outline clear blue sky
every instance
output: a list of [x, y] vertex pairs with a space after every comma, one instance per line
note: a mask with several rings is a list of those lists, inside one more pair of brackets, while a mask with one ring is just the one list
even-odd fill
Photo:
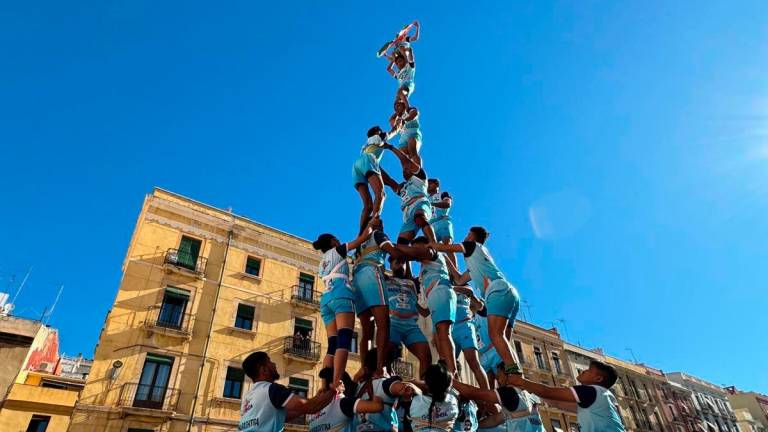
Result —
[[[630, 359], [629, 347], [641, 361], [668, 371], [682, 370], [715, 382], [768, 392], [766, 326], [768, 263], [768, 2], [621, 2], [505, 2], [468, 7], [442, 2], [419, 2], [403, 11], [347, 3], [330, 9], [325, 2], [286, 3], [232, 2], [224, 6], [202, 2], [13, 2], [0, 11], [0, 121], [2, 210], [0, 217], [0, 289], [31, 265], [36, 266], [17, 310], [32, 316], [54, 301], [57, 282], [66, 288], [50, 324], [60, 328], [63, 351], [91, 353], [120, 281], [120, 268], [143, 197], [157, 185], [308, 238], [328, 230], [348, 239], [355, 233], [360, 201], [350, 183], [350, 169], [370, 125], [387, 122], [395, 87], [374, 51], [402, 25], [418, 17], [423, 24], [423, 38], [415, 45], [418, 74], [413, 102], [422, 112], [425, 167], [455, 196], [454, 220], [461, 235], [472, 224], [485, 224], [493, 234], [487, 245], [530, 305], [533, 321], [545, 326], [564, 317], [570, 339]], [[396, 200], [391, 195], [384, 214], [392, 236], [399, 219]], [[387, 154], [384, 164], [394, 170], [397, 161]]]

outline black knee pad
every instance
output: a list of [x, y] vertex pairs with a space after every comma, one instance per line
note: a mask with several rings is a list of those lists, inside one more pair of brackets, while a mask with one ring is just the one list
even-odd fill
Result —
[[334, 355], [337, 348], [337, 336], [332, 336], [328, 337], [328, 345], [327, 354], [330, 355]]
[[351, 349], [351, 345], [353, 337], [353, 329], [349, 328], [342, 328], [338, 330], [338, 349], [344, 349], [348, 351]]

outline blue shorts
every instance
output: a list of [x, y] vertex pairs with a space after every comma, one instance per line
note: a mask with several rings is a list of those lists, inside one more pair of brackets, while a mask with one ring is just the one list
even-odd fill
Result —
[[409, 97], [414, 93], [415, 89], [415, 81], [411, 80], [407, 80], [409, 81], [403, 81], [399, 83], [399, 89], [405, 87], [408, 91], [408, 95]]
[[447, 217], [444, 217], [433, 220], [431, 223], [432, 228], [435, 234], [436, 240], [440, 241], [445, 238], [453, 240], [454, 236], [452, 223], [451, 219]]
[[456, 295], [452, 287], [441, 284], [436, 286], [429, 292], [427, 300], [428, 305], [431, 315], [434, 329], [439, 322], [448, 321], [452, 323], [455, 322], [456, 303], [457, 301]]
[[480, 354], [480, 362], [483, 369], [486, 373], [493, 372], [495, 375], [498, 365], [503, 362], [501, 358], [498, 353], [494, 347], [490, 347], [486, 352]]
[[384, 292], [382, 272], [379, 267], [372, 265], [355, 266], [353, 277], [353, 286], [355, 293], [354, 303], [358, 316], [371, 307], [388, 305]]
[[485, 302], [487, 306], [487, 311], [488, 315], [502, 316], [507, 317], [510, 323], [514, 323], [519, 309], [520, 298], [516, 289], [504, 279], [498, 279], [491, 282], [486, 291], [486, 295]]
[[478, 349], [476, 331], [474, 323], [470, 320], [457, 323], [454, 323], [452, 331], [453, 340], [458, 353], [467, 349]]
[[416, 214], [420, 211], [424, 214], [424, 218], [428, 221], [431, 219], [432, 213], [431, 203], [427, 199], [422, 199], [408, 206], [403, 211], [403, 223], [399, 232], [401, 233], [412, 232], [418, 232], [419, 228], [414, 221]]
[[368, 184], [368, 175], [371, 173], [381, 175], [381, 171], [379, 162], [373, 154], [362, 153], [353, 164], [352, 173], [353, 184], [355, 187], [359, 184]]
[[337, 314], [348, 312], [354, 312], [354, 306], [353, 302], [354, 294], [352, 290], [348, 288], [336, 288], [331, 291], [326, 292], [321, 295], [320, 308], [321, 316], [323, 321], [326, 326], [334, 321]]
[[419, 327], [416, 319], [403, 319], [390, 317], [389, 340], [396, 345], [402, 343], [407, 347], [416, 343], [427, 343], [427, 340]]
[[422, 142], [422, 134], [420, 129], [404, 129], [400, 134], [398, 148], [402, 150], [403, 149], [408, 147], [408, 143], [409, 139], [414, 138], [417, 142], [417, 151], [420, 147]]

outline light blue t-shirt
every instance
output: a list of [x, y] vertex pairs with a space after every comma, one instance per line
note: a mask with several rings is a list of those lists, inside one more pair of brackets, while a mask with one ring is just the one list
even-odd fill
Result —
[[416, 320], [418, 317], [418, 310], [417, 305], [418, 299], [415, 284], [412, 280], [396, 278], [393, 277], [386, 280], [386, 290], [388, 301], [388, 305], [390, 312], [395, 318]]
[[478, 314], [474, 314], [473, 320], [476, 329], [478, 350], [481, 354], [493, 348], [493, 344], [489, 336], [487, 318], [482, 316]]
[[478, 289], [481, 289], [484, 296], [490, 283], [498, 279], [504, 279], [504, 276], [483, 244], [476, 242], [468, 242], [461, 242], [465, 250], [465, 262], [473, 282]]
[[362, 146], [361, 150], [361, 154], [370, 154], [374, 156], [377, 161], [380, 161], [384, 151], [385, 150], [383, 146], [384, 142], [378, 137], [375, 136], [368, 139], [366, 143]]
[[[397, 430], [398, 424], [397, 412], [393, 407], [398, 398], [390, 395], [389, 387], [397, 381], [401, 381], [400, 377], [395, 376], [387, 378], [379, 378], [372, 380], [370, 387], [365, 382], [360, 384], [360, 388], [358, 392], [358, 398], [365, 400], [372, 400], [371, 394], [380, 397], [385, 407], [381, 413], [362, 413], [355, 416], [353, 430], [357, 432], [370, 431], [384, 431]], [[372, 390], [369, 393], [368, 389]]]
[[577, 413], [577, 417], [582, 432], [624, 432], [625, 430], [617, 409], [618, 403], [611, 391], [603, 387], [595, 385], [579, 385], [571, 387], [578, 404]]
[[419, 277], [426, 297], [428, 297], [431, 290], [435, 287], [442, 284], [450, 287], [452, 286], [449, 275], [448, 269], [443, 255], [438, 253], [436, 259], [421, 264], [420, 277]]
[[415, 395], [412, 401], [410, 411], [410, 417], [413, 431], [433, 432], [453, 430], [452, 429], [459, 414], [459, 408], [458, 399], [454, 392], [450, 391], [446, 396], [445, 401], [435, 403], [430, 416], [430, 407], [432, 404], [432, 397], [428, 395]]
[[347, 253], [347, 244], [343, 244], [325, 252], [322, 257], [318, 270], [318, 274], [323, 281], [327, 292], [329, 292], [337, 288], [349, 288], [349, 266], [346, 259]]
[[241, 432], [274, 432], [283, 431], [286, 414], [284, 407], [293, 395], [291, 391], [282, 385], [265, 381], [259, 381], [255, 383], [242, 399], [241, 406], [240, 419], [237, 430]]
[[469, 297], [461, 293], [456, 292], [457, 301], [456, 312], [456, 324], [471, 319], [472, 315], [470, 306], [471, 302]]
[[478, 429], [477, 409], [478, 408], [475, 402], [471, 400], [460, 405], [459, 415], [456, 420], [453, 427], [453, 432], [472, 432]]
[[373, 236], [370, 236], [361, 246], [361, 248], [355, 263], [355, 267], [369, 265], [380, 266], [380, 267], [384, 265], [386, 256], [386, 252], [379, 247]]
[[402, 86], [403, 84], [414, 80], [415, 76], [415, 67], [413, 67], [407, 63], [404, 67], [397, 72], [396, 76], [398, 83]]
[[405, 182], [400, 191], [401, 201], [401, 209], [404, 209], [415, 202], [419, 202], [419, 198], [427, 199], [428, 195], [427, 188], [428, 187], [426, 174], [422, 169], [419, 173], [411, 175]]
[[[450, 207], [446, 208], [433, 207], [433, 213], [434, 215], [433, 220], [441, 219], [449, 217]], [[438, 192], [429, 196], [431, 204], [440, 203], [445, 198], [450, 196], [447, 192]]]
[[336, 432], [347, 431], [354, 415], [354, 408], [356, 404], [357, 398], [346, 398], [342, 395], [337, 395], [331, 403], [316, 413], [308, 416], [309, 432]]

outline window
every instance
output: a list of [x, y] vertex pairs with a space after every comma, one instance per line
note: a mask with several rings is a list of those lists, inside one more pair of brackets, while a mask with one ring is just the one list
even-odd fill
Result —
[[309, 274], [304, 273], [300, 273], [298, 284], [299, 289], [298, 294], [301, 298], [309, 300], [313, 298], [314, 285], [315, 281], [315, 277]]
[[131, 428], [129, 428], [128, 427], [127, 432], [155, 432], [154, 430], [150, 429]]
[[228, 367], [226, 373], [223, 396], [224, 398], [240, 399], [242, 395], [242, 390], [245, 376], [243, 369], [232, 367]]
[[260, 277], [261, 275], [261, 267], [262, 263], [261, 259], [250, 256], [248, 256], [246, 262], [245, 273], [255, 276]]
[[552, 359], [555, 370], [557, 374], [562, 374], [561, 364], [560, 359], [558, 353], [553, 352], [552, 355]]
[[534, 347], [534, 353], [537, 366], [539, 369], [546, 370], [546, 369], [541, 350], [539, 347]]
[[580, 425], [577, 423], [570, 423], [569, 426], [569, 432], [580, 432], [581, 430]]
[[551, 421], [552, 429], [553, 431], [558, 432], [562, 431], [561, 421], [560, 423], [560, 421], [556, 419], [552, 419]]
[[165, 290], [163, 300], [157, 320], [156, 326], [177, 329], [181, 329], [183, 324], [186, 307], [189, 301], [190, 295], [189, 291], [184, 290], [173, 287], [167, 287]]
[[359, 353], [359, 337], [356, 331], [355, 333], [354, 331], [351, 343], [350, 352], [353, 353]]
[[294, 393], [302, 397], [306, 398], [308, 394], [309, 390], [309, 380], [301, 378], [289, 377], [289, 383], [288, 388]]
[[524, 363], [525, 361], [522, 346], [520, 342], [520, 341], [515, 340], [514, 342], [514, 346], [519, 362]]
[[147, 354], [138, 385], [137, 386], [133, 406], [138, 407], [156, 409], [162, 409], [166, 393], [171, 370], [175, 358], [151, 354]]
[[26, 432], [46, 432], [47, 428], [50, 421], [50, 416], [33, 415], [27, 427]]
[[247, 330], [253, 330], [253, 323], [255, 315], [255, 307], [251, 305], [241, 303], [237, 305], [237, 311], [235, 321], [235, 327]]
[[662, 428], [662, 422], [658, 412], [654, 411], [653, 413], [653, 417], [655, 425], [655, 428], [658, 428], [660, 431]]
[[313, 322], [309, 320], [296, 317], [294, 323], [293, 348], [302, 351], [310, 352], [312, 347], [311, 344], [313, 328]]
[[185, 236], [182, 236], [178, 250], [177, 264], [182, 267], [192, 270], [196, 270], [197, 259], [198, 259], [202, 243], [202, 241], [197, 239]]

